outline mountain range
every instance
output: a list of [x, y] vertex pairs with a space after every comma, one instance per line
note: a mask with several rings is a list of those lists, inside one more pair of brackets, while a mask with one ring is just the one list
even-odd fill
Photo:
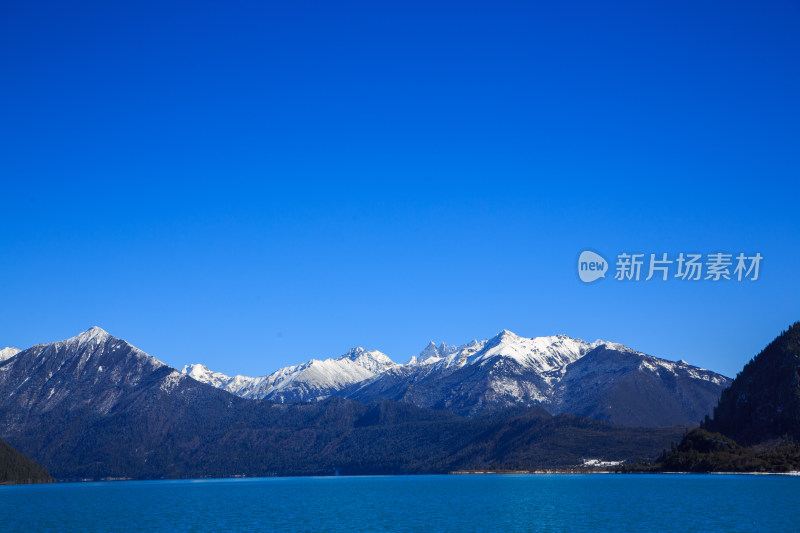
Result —
[[[95, 327], [67, 340], [33, 346], [0, 362], [0, 437], [50, 471], [58, 479], [154, 478], [332, 474], [439, 473], [465, 469], [518, 468], [581, 464], [585, 458], [628, 460], [652, 457], [686, 431], [683, 427], [645, 428], [624, 427], [566, 414], [552, 415], [540, 406], [485, 410], [468, 418], [443, 409], [432, 409], [390, 400], [360, 402], [335, 396], [311, 402], [283, 403], [240, 397], [185, 375], [128, 343]], [[364, 362], [363, 353], [353, 352], [348, 360]], [[490, 351], [480, 348], [473, 353], [487, 355]], [[423, 368], [435, 367], [433, 360]]]
[[464, 416], [505, 408], [541, 406], [552, 414], [568, 413], [616, 424], [639, 426], [696, 425], [709, 413], [730, 381], [725, 376], [690, 365], [684, 361], [673, 362], [643, 354], [620, 344], [600, 340], [590, 343], [563, 335], [526, 338], [505, 330], [491, 339], [455, 346], [431, 343], [405, 364], [397, 364], [380, 351], [368, 351], [358, 347], [339, 357], [322, 360], [313, 359], [303, 364], [286, 367], [263, 377], [231, 376], [212, 371], [202, 364], [186, 365], [183, 374], [245, 398], [265, 399], [281, 403], [318, 401], [333, 397], [354, 399], [362, 403], [389, 400], [409, 403], [422, 407], [445, 410]]

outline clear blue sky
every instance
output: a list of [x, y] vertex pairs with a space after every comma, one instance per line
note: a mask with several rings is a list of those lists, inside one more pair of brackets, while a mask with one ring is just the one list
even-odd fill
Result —
[[[405, 361], [432, 340], [456, 343], [492, 336], [505, 327], [525, 337], [561, 333], [590, 340], [606, 338], [667, 359], [681, 359], [731, 375], [800, 314], [800, 216], [798, 212], [800, 159], [800, 3], [789, 0], [760, 2], [236, 2], [5, 2], [0, 10], [0, 57], [2, 64], [0, 139], [0, 345], [23, 347], [69, 337], [96, 324], [176, 367], [199, 361], [226, 373], [262, 375], [288, 364], [338, 355], [357, 344]], [[586, 247], [610, 256], [620, 252], [760, 252], [764, 257], [759, 281], [749, 283], [622, 283], [607, 279], [585, 286], [576, 277], [576, 257]]]

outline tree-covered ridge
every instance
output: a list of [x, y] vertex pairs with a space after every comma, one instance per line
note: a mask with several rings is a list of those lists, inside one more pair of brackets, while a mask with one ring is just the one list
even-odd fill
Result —
[[703, 425], [710, 431], [723, 433], [744, 446], [776, 438], [791, 438], [800, 441], [800, 322], [796, 322], [779, 336], [745, 366], [728, 389], [723, 392], [714, 413], [714, 417]]
[[796, 322], [773, 341], [747, 364], [734, 380], [730, 387], [723, 392], [712, 419], [707, 419], [701, 428], [689, 432], [678, 445], [658, 459], [654, 465], [642, 467], [647, 470], [705, 472], [783, 472], [800, 470], [800, 322]]
[[51, 482], [53, 481], [47, 470], [0, 439], [0, 484], [34, 483]]

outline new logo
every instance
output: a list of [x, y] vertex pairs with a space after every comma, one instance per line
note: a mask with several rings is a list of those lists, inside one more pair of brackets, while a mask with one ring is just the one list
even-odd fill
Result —
[[578, 260], [578, 273], [582, 282], [589, 283], [595, 281], [600, 278], [604, 278], [608, 268], [608, 263], [603, 257], [596, 253], [588, 250], [581, 253]]

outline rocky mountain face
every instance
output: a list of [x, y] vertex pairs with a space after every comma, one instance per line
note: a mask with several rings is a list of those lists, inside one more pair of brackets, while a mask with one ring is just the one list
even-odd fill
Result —
[[542, 406], [552, 413], [568, 413], [617, 424], [643, 426], [696, 425], [712, 410], [721, 392], [731, 382], [727, 377], [681, 362], [676, 363], [643, 354], [619, 344], [601, 341], [591, 343], [561, 335], [546, 337], [524, 338], [505, 330], [493, 338], [457, 346], [431, 343], [406, 364], [395, 364], [382, 353], [353, 349], [371, 366], [353, 361], [350, 355], [285, 368], [262, 378], [230, 377], [215, 373], [198, 364], [183, 369], [187, 375], [244, 397], [270, 399], [276, 401], [317, 401], [334, 395], [363, 402], [387, 400], [410, 403], [422, 407], [444, 410], [466, 416], [504, 408]]
[[684, 361], [673, 362], [646, 355], [620, 345], [604, 344], [594, 348], [581, 358], [568, 366], [563, 377], [555, 386], [550, 400], [546, 405], [552, 413], [569, 413], [617, 424], [645, 426], [698, 425], [711, 410], [725, 388], [729, 386], [730, 380], [722, 375], [690, 365]]
[[[462, 469], [511, 468], [580, 464], [583, 457], [601, 457], [612, 460], [654, 457], [666, 444], [680, 436], [681, 428], [627, 428], [567, 415], [551, 416], [540, 409], [495, 412], [492, 416], [465, 418], [448, 412], [388, 401], [368, 404], [337, 398], [308, 403], [279, 403], [241, 398], [181, 373], [99, 328], [92, 328], [75, 337], [54, 343], [36, 345], [0, 363], [0, 436], [62, 479], [137, 478], [330, 474], [338, 470], [343, 474], [439, 473]], [[368, 367], [377, 356], [354, 351], [345, 359]]]
[[7, 421], [6, 430], [11, 432], [24, 423], [31, 413], [45, 413], [74, 410], [86, 404], [92, 412], [107, 414], [122, 402], [128, 401], [131, 393], [154, 387], [168, 390], [192, 380], [122, 340], [113, 337], [100, 328], [94, 327], [68, 340], [34, 346], [0, 363], [0, 389], [6, 392], [2, 398], [0, 411], [16, 414]]

